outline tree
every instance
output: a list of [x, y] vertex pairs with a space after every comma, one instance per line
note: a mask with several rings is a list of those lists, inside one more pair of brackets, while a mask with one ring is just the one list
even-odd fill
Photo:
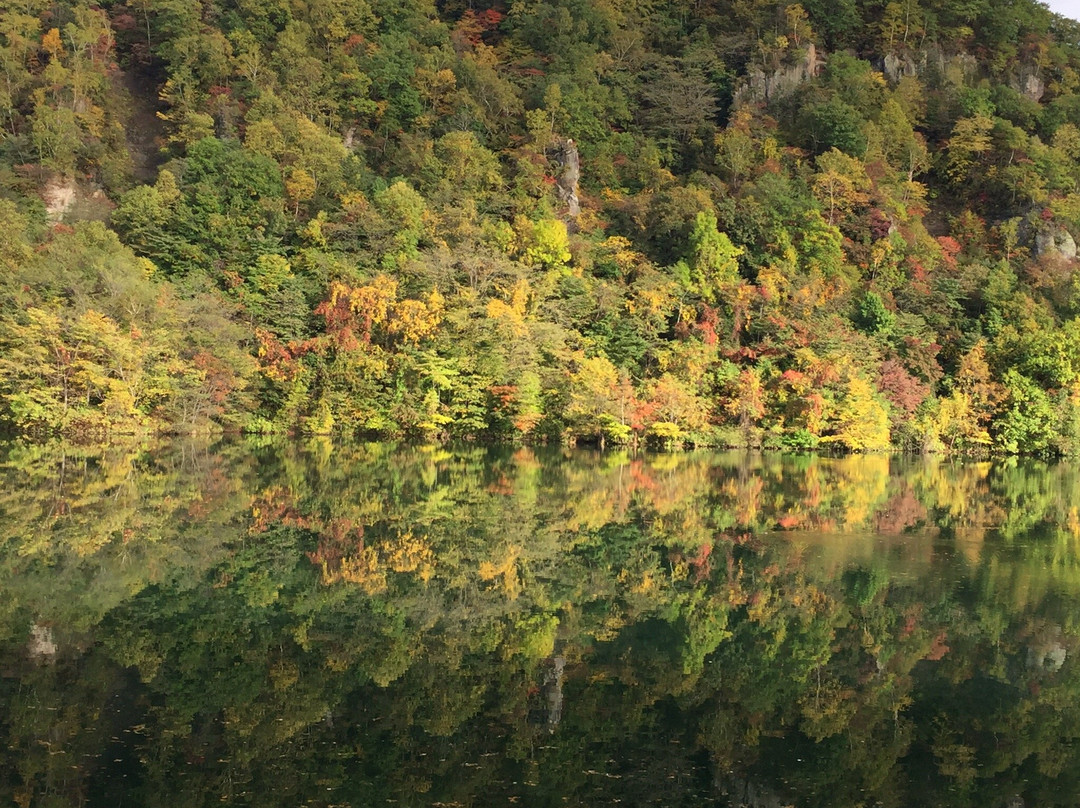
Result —
[[888, 449], [890, 444], [889, 421], [887, 411], [880, 401], [872, 385], [860, 376], [853, 376], [847, 383], [838, 406], [831, 434], [822, 437], [822, 442], [839, 444], [852, 451], [880, 451]]
[[44, 95], [39, 91], [36, 95], [34, 112], [31, 119], [32, 139], [41, 164], [61, 174], [71, 174], [75, 169], [77, 152], [81, 144], [81, 135], [74, 111], [68, 106], [55, 107], [46, 102]]
[[718, 163], [726, 170], [728, 179], [735, 190], [739, 188], [757, 162], [758, 150], [750, 133], [743, 127], [736, 127], [733, 122], [726, 130], [717, 134], [716, 139]]
[[816, 157], [817, 171], [811, 184], [816, 197], [827, 210], [827, 221], [829, 225], [837, 224], [838, 217], [852, 212], [858, 207], [867, 203], [870, 182], [862, 162], [841, 152], [836, 147]]
[[740, 279], [738, 268], [738, 258], [744, 254], [744, 249], [735, 247], [728, 236], [718, 231], [718, 224], [715, 214], [700, 211], [695, 218], [693, 230], [690, 235], [690, 278], [693, 290], [703, 299], [714, 304], [723, 293], [736, 285]]
[[385, 223], [385, 234], [390, 244], [382, 247], [386, 250], [383, 257], [384, 266], [394, 266], [416, 255], [421, 240], [425, 233], [425, 224], [426, 202], [422, 195], [405, 182], [397, 181], [384, 190], [377, 192], [373, 198], [374, 205]]
[[990, 133], [994, 125], [993, 120], [983, 114], [959, 119], [953, 128], [948, 144], [946, 172], [952, 182], [962, 185], [975, 180], [977, 167], [983, 163], [984, 157], [991, 149]]
[[754, 445], [752, 434], [766, 413], [765, 392], [759, 372], [752, 368], [744, 368], [739, 374], [733, 385], [733, 393], [724, 408], [734, 419], [747, 445]]
[[522, 259], [528, 264], [541, 266], [546, 269], [555, 269], [563, 267], [570, 261], [569, 238], [566, 226], [561, 220], [545, 219], [535, 223], [528, 223], [521, 237], [523, 241]]
[[658, 378], [650, 382], [646, 388], [645, 395], [652, 413], [650, 432], [666, 442], [670, 441], [676, 444], [689, 437], [704, 430], [708, 423], [708, 406], [696, 392], [692, 386], [672, 373], [665, 373]]
[[923, 13], [917, 0], [901, 0], [888, 3], [884, 11], [880, 25], [882, 44], [889, 50], [907, 48], [910, 40], [921, 40], [925, 33], [923, 25]]
[[74, 406], [77, 395], [74, 383], [73, 350], [64, 337], [61, 318], [57, 312], [39, 308], [28, 308], [22, 318], [14, 319], [9, 314], [3, 323], [4, 349], [0, 364], [0, 393], [2, 397], [4, 419], [18, 430], [31, 434], [51, 433], [64, 427], [69, 410]]
[[881, 297], [876, 292], [868, 291], [859, 304], [855, 323], [869, 334], [881, 334], [887, 336], [894, 328], [896, 319], [894, 314], [887, 309]]
[[834, 149], [853, 157], [861, 158], [866, 151], [867, 141], [863, 130], [865, 121], [859, 111], [835, 95], [828, 100], [805, 108], [803, 127], [813, 151], [818, 154]]
[[1004, 413], [998, 422], [996, 439], [999, 446], [1009, 453], [1040, 454], [1048, 451], [1055, 436], [1056, 419], [1053, 406], [1045, 391], [1031, 380], [1014, 369], [1009, 369], [1002, 380], [1007, 396], [1004, 405]]
[[812, 43], [815, 35], [810, 25], [809, 16], [801, 4], [796, 3], [785, 7], [783, 11], [784, 19], [789, 40], [794, 43], [796, 48], [802, 47], [804, 43]]
[[594, 438], [602, 448], [611, 433], [611, 437], [626, 439], [623, 430], [612, 428], [625, 423], [619, 419], [620, 411], [618, 392], [619, 386], [619, 372], [604, 355], [580, 359], [569, 380], [569, 400], [564, 414], [573, 436]]
[[700, 65], [668, 59], [660, 61], [655, 70], [656, 76], [643, 87], [644, 99], [647, 105], [645, 114], [652, 129], [667, 135], [679, 144], [687, 144], [696, 138], [700, 139], [703, 133], [716, 119], [718, 108], [715, 93]]

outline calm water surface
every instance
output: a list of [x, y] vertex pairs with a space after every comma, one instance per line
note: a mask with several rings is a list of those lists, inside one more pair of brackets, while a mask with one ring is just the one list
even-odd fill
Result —
[[0, 804], [23, 806], [709, 806], [1075, 806], [1080, 799], [1080, 468], [1027, 461], [967, 463], [882, 457], [827, 458], [706, 454], [644, 456], [479, 449], [449, 450], [317, 443], [306, 445], [166, 446], [108, 453], [10, 448], [0, 454]]

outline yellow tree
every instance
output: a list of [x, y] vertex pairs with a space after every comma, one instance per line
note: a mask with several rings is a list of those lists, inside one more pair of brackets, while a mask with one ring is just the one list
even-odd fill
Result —
[[839, 405], [833, 434], [823, 437], [821, 441], [835, 443], [853, 451], [886, 451], [890, 445], [889, 421], [887, 411], [871, 384], [860, 376], [853, 376], [848, 381]]
[[812, 42], [815, 36], [810, 24], [809, 16], [801, 4], [796, 3], [785, 7], [783, 13], [787, 31], [787, 37], [798, 49], [805, 42]]
[[661, 377], [650, 383], [646, 389], [648, 406], [652, 413], [653, 421], [649, 426], [650, 435], [666, 443], [678, 443], [683, 441], [688, 434], [704, 429], [708, 423], [708, 405], [694, 390], [692, 385], [670, 373], [664, 373]]
[[1006, 388], [993, 380], [985, 355], [985, 340], [980, 340], [962, 358], [955, 377], [956, 385], [951, 394], [941, 401], [931, 425], [946, 449], [979, 450], [986, 449], [992, 442], [988, 430], [989, 423], [1007, 396]]
[[97, 404], [108, 420], [110, 427], [133, 428], [139, 424], [142, 416], [137, 407], [142, 394], [146, 343], [138, 332], [124, 331], [112, 318], [90, 309], [79, 317], [72, 328], [72, 339], [80, 345], [80, 355], [75, 364], [76, 369], [75, 378], [88, 405]]
[[50, 430], [62, 427], [70, 408], [76, 404], [77, 393], [73, 377], [75, 350], [67, 341], [59, 312], [53, 309], [30, 307], [23, 317], [5, 317], [0, 322], [0, 413], [18, 428], [27, 431]]
[[991, 149], [992, 144], [990, 134], [995, 126], [993, 120], [985, 115], [978, 115], [957, 120], [948, 142], [948, 154], [946, 166], [946, 173], [953, 182], [960, 184], [972, 177], [978, 164]]
[[867, 204], [870, 185], [863, 163], [858, 159], [845, 154], [834, 147], [817, 158], [817, 171], [812, 182], [814, 195], [828, 212], [827, 220], [829, 225], [834, 225], [839, 216], [852, 212], [857, 206]]
[[747, 443], [751, 443], [751, 434], [765, 413], [764, 391], [759, 373], [755, 368], [744, 368], [736, 380], [734, 393], [725, 405], [725, 409], [735, 420]]
[[602, 355], [579, 360], [576, 369], [570, 376], [570, 398], [566, 410], [566, 418], [570, 425], [571, 434], [576, 437], [594, 437], [602, 447], [612, 427], [621, 423], [618, 418], [618, 404], [619, 374], [617, 369], [607, 357]]

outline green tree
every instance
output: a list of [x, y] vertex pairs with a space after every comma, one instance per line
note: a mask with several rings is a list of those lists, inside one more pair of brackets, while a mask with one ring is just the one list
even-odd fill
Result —
[[1007, 396], [1003, 406], [1004, 413], [996, 425], [996, 441], [1004, 451], [1011, 453], [1038, 454], [1047, 452], [1055, 435], [1056, 420], [1053, 406], [1045, 391], [1030, 379], [1013, 369], [1009, 369], [1002, 380]]

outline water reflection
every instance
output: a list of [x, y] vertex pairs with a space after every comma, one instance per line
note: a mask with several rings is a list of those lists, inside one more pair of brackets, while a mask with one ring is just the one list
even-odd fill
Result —
[[1076, 666], [1080, 476], [1076, 467], [1029, 462], [963, 463], [878, 456], [838, 458], [725, 455], [636, 455], [469, 448], [464, 450], [316, 445], [161, 446], [93, 453], [10, 447], [0, 471], [0, 798], [17, 805], [375, 805], [540, 805], [965, 806], [1072, 805], [1080, 801], [1080, 670]]

